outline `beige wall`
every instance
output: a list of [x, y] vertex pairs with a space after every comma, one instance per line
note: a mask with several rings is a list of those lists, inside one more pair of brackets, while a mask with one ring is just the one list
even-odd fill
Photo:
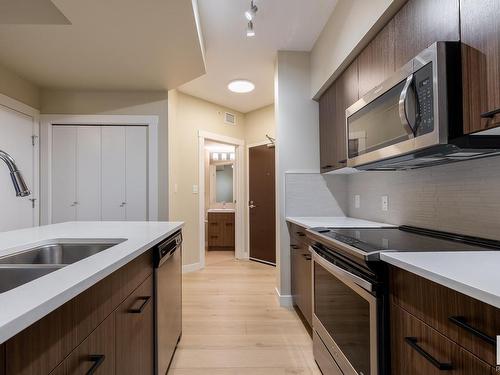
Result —
[[339, 0], [330, 18], [316, 41], [311, 53], [311, 97], [315, 97], [335, 79], [339, 74], [397, 11], [406, 0]]
[[[193, 193], [193, 185], [199, 185], [198, 176], [199, 163], [198, 146], [198, 135], [199, 129], [205, 131], [244, 140], [246, 145], [266, 140], [265, 134], [275, 135], [274, 113], [274, 105], [269, 106], [244, 114], [222, 106], [172, 90], [169, 94], [169, 168], [170, 172], [169, 191], [169, 206], [170, 220], [178, 220], [185, 221], [186, 225], [184, 231], [183, 264], [195, 264], [199, 262], [198, 194]], [[236, 126], [224, 124], [223, 117], [225, 110], [236, 114]]]
[[275, 138], [274, 104], [249, 112], [245, 114], [245, 140], [247, 144], [258, 143], [258, 142], [267, 141], [266, 134], [274, 138]]
[[76, 114], [81, 115], [92, 114], [137, 115], [155, 115], [159, 116], [158, 141], [159, 161], [158, 165], [159, 195], [159, 220], [168, 220], [168, 107], [167, 92], [163, 91], [145, 92], [92, 91], [42, 90], [40, 101], [41, 114]]
[[[170, 201], [169, 208], [170, 220], [180, 220], [185, 222], [183, 253], [183, 264], [194, 264], [199, 262], [198, 194], [193, 194], [193, 185], [199, 185], [198, 176], [199, 163], [198, 146], [198, 131], [202, 130], [244, 140], [245, 135], [243, 114], [221, 106], [172, 90], [169, 94], [169, 133], [170, 179], [169, 189]], [[236, 126], [224, 124], [223, 117], [225, 110], [236, 114]]]
[[10, 70], [0, 64], [0, 93], [22, 102], [36, 109], [40, 109], [40, 91], [38, 87], [30, 82], [20, 77]]

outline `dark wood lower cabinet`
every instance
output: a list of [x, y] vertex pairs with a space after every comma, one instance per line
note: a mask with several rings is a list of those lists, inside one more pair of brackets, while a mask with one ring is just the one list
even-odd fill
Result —
[[79, 345], [50, 375], [85, 375], [89, 374], [100, 375], [113, 375], [118, 373], [115, 369], [115, 314], [111, 314], [107, 319], [98, 326], [96, 330]]
[[[153, 358], [153, 316], [152, 251], [148, 251], [124, 266], [10, 339], [0, 347], [0, 375], [86, 374], [91, 364], [90, 355], [105, 353], [105, 358], [96, 374], [114, 374], [115, 362], [117, 366], [116, 374], [153, 374]], [[148, 304], [144, 306], [142, 314], [130, 314], [130, 319], [121, 314], [126, 310], [142, 304], [138, 297], [150, 296]], [[115, 357], [115, 337], [117, 353], [125, 352], [127, 356]], [[98, 357], [93, 357], [94, 362], [98, 362]], [[120, 357], [125, 366], [121, 366]]]
[[432, 375], [436, 374], [467, 375], [490, 375], [493, 370], [491, 366], [473, 355], [429, 326], [396, 305], [392, 305], [391, 312], [391, 351], [392, 375]]
[[154, 325], [153, 316], [154, 312], [153, 305], [153, 277], [151, 276], [128, 297], [119, 307], [116, 311], [116, 374], [124, 375], [149, 374], [153, 374], [154, 356]]
[[214, 250], [221, 251], [235, 251], [235, 213], [212, 212], [208, 212], [208, 250], [210, 251]]

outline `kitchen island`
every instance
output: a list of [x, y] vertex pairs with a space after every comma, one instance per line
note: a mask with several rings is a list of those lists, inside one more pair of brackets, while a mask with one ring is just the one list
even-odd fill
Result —
[[[64, 223], [0, 233], [0, 259], [39, 246], [57, 243], [78, 243], [109, 242], [112, 246], [86, 258], [70, 264], [0, 294], [0, 374], [67, 374], [100, 368], [100, 373], [133, 373], [138, 370], [142, 373], [153, 373], [153, 350], [154, 342], [153, 303], [148, 303], [154, 298], [153, 281], [153, 247], [183, 228], [183, 223], [177, 222], [69, 222]], [[142, 348], [141, 352], [130, 353], [136, 347]], [[11, 266], [0, 265], [0, 271]], [[147, 366], [139, 370], [137, 366]]]

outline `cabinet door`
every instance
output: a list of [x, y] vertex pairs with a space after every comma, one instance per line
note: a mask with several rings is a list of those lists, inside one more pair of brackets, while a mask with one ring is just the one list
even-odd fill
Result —
[[335, 111], [335, 117], [336, 147], [336, 153], [337, 167], [342, 167], [346, 166], [347, 152], [346, 118], [345, 111], [351, 105], [358, 100], [359, 96], [358, 87], [358, 64], [356, 59], [351, 64], [339, 77], [336, 82]]
[[52, 223], [56, 223], [76, 220], [76, 153], [77, 131], [76, 127], [62, 126], [54, 126], [52, 129], [52, 193]]
[[102, 156], [101, 166], [102, 168], [102, 185], [101, 190], [102, 212], [102, 220], [126, 220], [126, 214], [125, 206], [126, 202], [126, 156], [125, 127], [121, 126], [106, 126], [102, 128], [101, 152]]
[[294, 244], [292, 244], [290, 248], [291, 260], [291, 289], [293, 301], [293, 304], [300, 308], [302, 304], [300, 300], [301, 298], [301, 292], [300, 283], [303, 278], [301, 274], [302, 271], [300, 259], [301, 255], [300, 247]]
[[358, 57], [359, 81], [359, 96], [361, 97], [374, 88], [390, 76], [395, 71], [394, 58], [394, 19], [392, 19], [375, 37], [361, 53]]
[[301, 286], [301, 297], [300, 301], [301, 305], [300, 308], [304, 316], [310, 325], [312, 326], [312, 267], [311, 263], [312, 259], [311, 254], [305, 244], [300, 251], [300, 263], [301, 273], [300, 271], [301, 278], [300, 282]]
[[64, 375], [62, 374], [73, 375], [84, 375], [88, 374], [103, 375], [111, 375], [115, 374], [115, 315], [113, 313], [101, 323], [94, 332], [87, 337], [51, 374]]
[[[427, 325], [397, 306], [392, 305], [391, 312], [391, 366], [393, 374], [418, 375], [436, 375], [444, 373], [449, 373], [455, 375], [490, 375], [491, 366], [479, 359]], [[440, 369], [439, 366], [450, 367]]]
[[335, 128], [336, 127], [335, 120], [335, 81], [325, 92], [321, 97], [319, 101], [319, 125], [320, 147], [320, 164], [321, 172], [324, 173], [335, 169], [337, 164], [336, 145], [336, 136], [337, 136]]
[[500, 109], [500, 0], [484, 0], [479, 2], [475, 0], [460, 0], [461, 13], [460, 17], [461, 27], [463, 78], [464, 132], [467, 134], [476, 131], [500, 125], [500, 113], [493, 117], [481, 119], [480, 114]]
[[119, 306], [116, 312], [116, 373], [122, 375], [149, 374], [153, 374], [154, 362], [154, 342], [153, 301], [153, 276], [151, 275]]
[[126, 220], [131, 221], [147, 221], [147, 180], [148, 176], [147, 143], [147, 127], [143, 126], [126, 126], [126, 133], [126, 207]]
[[[395, 26], [395, 41], [394, 45], [395, 57], [395, 68], [398, 69], [424, 49], [437, 41], [456, 41], [460, 40], [459, 24], [459, 0], [409, 0], [398, 13], [394, 16]], [[476, 1], [476, 6], [483, 7], [483, 4], [479, 5]]]
[[97, 221], [101, 219], [100, 195], [101, 183], [101, 128], [97, 126], [79, 126], [77, 130], [76, 183], [76, 200], [78, 203], [76, 206], [76, 217], [78, 221]]

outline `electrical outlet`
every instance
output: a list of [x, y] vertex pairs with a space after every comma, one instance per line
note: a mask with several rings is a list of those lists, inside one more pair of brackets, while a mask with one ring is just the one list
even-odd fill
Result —
[[360, 208], [360, 195], [355, 195], [354, 198], [354, 204], [355, 208]]
[[389, 196], [385, 195], [381, 197], [382, 211], [388, 211], [388, 197]]

